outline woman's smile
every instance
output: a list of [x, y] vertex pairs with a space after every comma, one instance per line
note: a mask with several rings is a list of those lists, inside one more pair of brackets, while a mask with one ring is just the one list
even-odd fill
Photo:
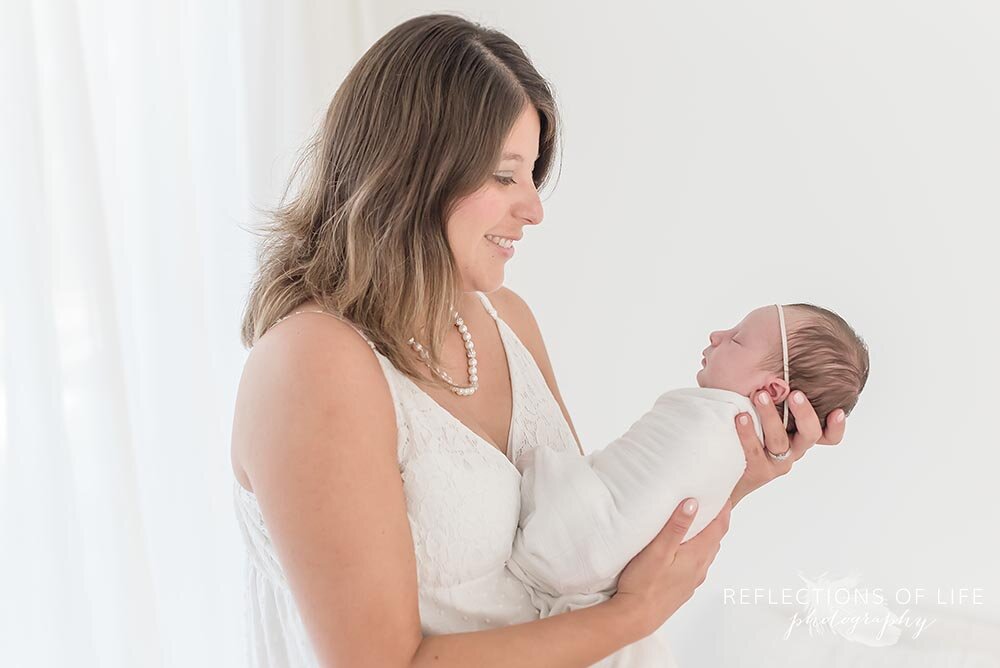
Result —
[[488, 235], [483, 238], [488, 244], [498, 252], [505, 258], [511, 258], [514, 254], [513, 240], [500, 237], [496, 237], [492, 235]]

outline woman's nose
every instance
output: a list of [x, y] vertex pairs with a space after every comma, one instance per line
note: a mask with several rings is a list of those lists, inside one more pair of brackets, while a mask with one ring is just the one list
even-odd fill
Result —
[[525, 187], [530, 190], [518, 204], [518, 208], [515, 212], [517, 217], [527, 224], [537, 225], [541, 222], [544, 216], [544, 212], [538, 191], [537, 191], [532, 183]]

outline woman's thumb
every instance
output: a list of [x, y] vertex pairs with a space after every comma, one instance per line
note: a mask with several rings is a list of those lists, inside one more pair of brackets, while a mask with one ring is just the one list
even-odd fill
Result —
[[692, 497], [682, 501], [677, 507], [669, 519], [654, 540], [662, 543], [670, 557], [682, 543], [689, 529], [692, 524], [698, 508], [698, 501]]

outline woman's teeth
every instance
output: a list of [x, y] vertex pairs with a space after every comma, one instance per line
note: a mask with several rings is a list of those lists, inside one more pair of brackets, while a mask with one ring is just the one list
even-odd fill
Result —
[[497, 245], [506, 248], [512, 248], [514, 241], [510, 239], [499, 237], [492, 235], [485, 235], [486, 238]]

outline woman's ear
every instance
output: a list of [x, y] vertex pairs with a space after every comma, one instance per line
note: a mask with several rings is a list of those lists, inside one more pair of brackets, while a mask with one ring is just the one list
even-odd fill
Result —
[[767, 391], [775, 405], [779, 404], [787, 398], [790, 392], [790, 388], [787, 382], [783, 378], [776, 376], [772, 376], [759, 390]]

